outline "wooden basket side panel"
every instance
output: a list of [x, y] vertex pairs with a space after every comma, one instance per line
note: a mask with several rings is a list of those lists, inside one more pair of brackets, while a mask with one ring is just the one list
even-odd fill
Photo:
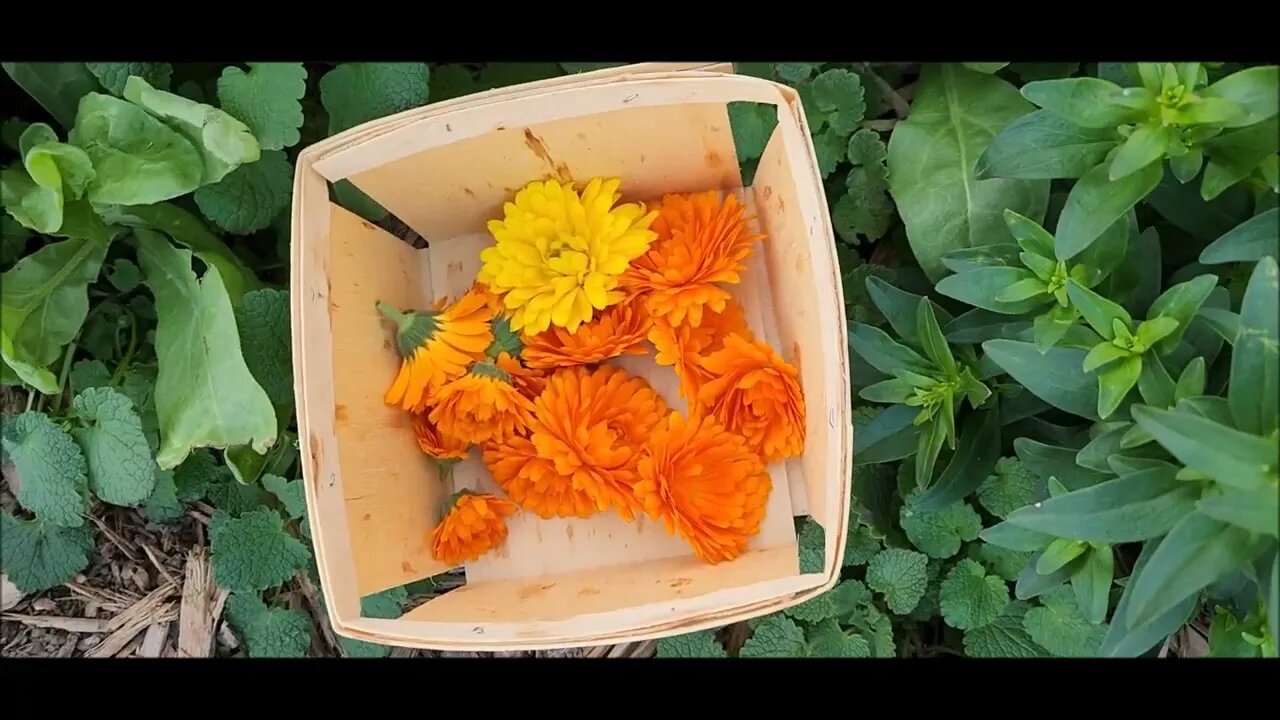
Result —
[[563, 88], [592, 85], [646, 75], [710, 73], [734, 73], [734, 65], [728, 62], [703, 63], [649, 62], [627, 65], [567, 75], [515, 85], [496, 88], [428, 104], [364, 123], [308, 146], [308, 150], [314, 150], [318, 160], [352, 145], [372, 139], [423, 118], [463, 108], [474, 107]]
[[826, 574], [834, 579], [842, 556], [847, 522], [852, 449], [848, 351], [841, 285], [834, 252], [834, 241], [811, 142], [804, 130], [800, 108], [781, 108], [779, 121], [757, 167], [752, 188], [759, 220], [767, 235], [763, 255], [773, 289], [772, 299], [779, 321], [775, 350], [798, 368], [805, 401], [806, 438], [804, 455], [787, 461], [798, 466], [807, 486], [808, 513], [825, 528]]
[[390, 324], [374, 307], [379, 300], [401, 309], [429, 307], [432, 300], [428, 251], [418, 250], [349, 211], [333, 205], [329, 311], [332, 323], [334, 404], [331, 411], [336, 430], [340, 462], [340, 482], [362, 596], [449, 569], [431, 557], [429, 540], [445, 490], [437, 472], [417, 445], [408, 412], [385, 403], [382, 397], [397, 375], [401, 363]]
[[625, 199], [649, 198], [664, 192], [713, 188], [732, 189], [742, 185], [725, 105], [712, 103], [629, 108], [527, 126], [519, 124], [455, 142], [394, 161], [352, 177], [351, 181], [432, 243], [485, 231], [486, 220], [501, 217], [503, 204], [512, 200], [516, 192], [532, 180], [574, 181], [580, 189], [592, 177], [619, 177]]
[[312, 541], [330, 620], [335, 626], [361, 616], [360, 601], [343, 497], [338, 487], [337, 442], [333, 419], [334, 395], [332, 376], [333, 345], [329, 313], [328, 278], [331, 215], [328, 183], [312, 167], [306, 151], [299, 156], [295, 172], [291, 232], [291, 330], [296, 412], [301, 465]]

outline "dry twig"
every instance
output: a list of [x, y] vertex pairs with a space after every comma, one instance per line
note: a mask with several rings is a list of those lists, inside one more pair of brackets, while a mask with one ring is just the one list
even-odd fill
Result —
[[203, 658], [213, 655], [216, 628], [228, 595], [227, 591], [217, 587], [213, 578], [211, 566], [206, 550], [202, 547], [194, 547], [188, 555], [182, 592], [177, 651], [178, 657]]

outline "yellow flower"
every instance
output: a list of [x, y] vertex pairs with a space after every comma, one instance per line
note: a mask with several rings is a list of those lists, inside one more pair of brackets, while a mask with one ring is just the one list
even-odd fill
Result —
[[616, 289], [630, 262], [645, 253], [657, 235], [648, 228], [657, 216], [656, 211], [647, 214], [641, 202], [614, 206], [620, 196], [618, 179], [591, 179], [580, 196], [571, 183], [562, 184], [555, 180], [534, 181], [518, 192], [513, 201], [504, 205], [504, 219], [490, 221], [487, 226], [497, 243], [481, 252], [482, 268], [476, 280], [503, 296], [503, 304], [511, 313], [511, 328], [530, 335], [542, 332], [553, 324], [572, 332], [592, 319], [595, 312], [621, 301], [625, 295]]

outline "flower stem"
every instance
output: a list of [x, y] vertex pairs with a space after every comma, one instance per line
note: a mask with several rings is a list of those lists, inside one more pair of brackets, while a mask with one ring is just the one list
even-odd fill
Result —
[[383, 301], [380, 300], [375, 303], [377, 308], [383, 315], [396, 324], [397, 328], [402, 328], [411, 320], [407, 315], [397, 310]]

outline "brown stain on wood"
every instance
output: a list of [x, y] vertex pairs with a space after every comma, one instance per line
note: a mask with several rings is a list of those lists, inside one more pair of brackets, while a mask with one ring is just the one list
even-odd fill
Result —
[[765, 186], [762, 191], [761, 195], [763, 200], [768, 200], [772, 196], [773, 192], [771, 186]]
[[673, 588], [677, 588], [682, 587], [688, 585], [692, 583], [692, 579], [688, 578], [680, 577], [672, 580], [668, 583], [669, 587]]
[[411, 564], [407, 561], [402, 561], [401, 566], [402, 571], [406, 573], [413, 573], [414, 569]]
[[579, 597], [586, 597], [590, 596], [599, 595], [601, 591], [595, 588], [583, 588], [577, 593]]
[[521, 600], [527, 599], [540, 594], [554, 587], [556, 583], [542, 583], [544, 584], [530, 585], [520, 589], [517, 594]]
[[793, 362], [797, 366], [801, 364], [801, 347], [798, 341], [792, 344]]
[[469, 188], [464, 187], [463, 192], [468, 196], [473, 198], [476, 197], [476, 193]]
[[308, 445], [310, 456], [312, 482], [317, 484], [321, 482], [320, 473], [320, 468], [322, 457], [320, 439], [312, 432], [308, 437]]
[[566, 164], [556, 161], [552, 156], [545, 142], [528, 128], [524, 128], [523, 132], [524, 138], [524, 143], [537, 158], [549, 166], [555, 175], [557, 180], [562, 183], [568, 183], [572, 181], [571, 175]]
[[724, 161], [718, 152], [711, 150], [705, 154], [704, 159], [708, 168], [716, 169], [723, 165]]
[[335, 421], [340, 423], [346, 421], [348, 417], [346, 405], [341, 404], [335, 404]]
[[574, 531], [572, 525], [566, 525], [566, 537], [570, 540], [572, 540], [574, 536]]
[[365, 513], [362, 517], [362, 519], [366, 521], [371, 520], [371, 513]]

